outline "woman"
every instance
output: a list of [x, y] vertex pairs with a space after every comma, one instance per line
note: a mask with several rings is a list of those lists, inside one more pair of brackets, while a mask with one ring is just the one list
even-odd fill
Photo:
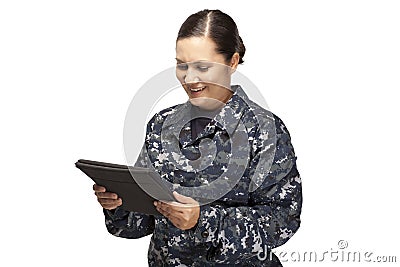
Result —
[[[104, 209], [107, 229], [113, 235], [128, 238], [138, 238], [152, 234], [148, 255], [149, 266], [281, 266], [277, 257], [271, 252], [272, 248], [282, 245], [296, 232], [300, 224], [300, 215], [302, 200], [300, 177], [296, 167], [296, 160], [289, 133], [284, 124], [277, 116], [263, 109], [248, 99], [240, 85], [230, 85], [231, 75], [243, 60], [245, 49], [234, 21], [226, 14], [218, 10], [203, 10], [188, 17], [181, 27], [176, 41], [176, 75], [189, 97], [189, 102], [168, 108], [156, 114], [148, 123], [145, 145], [135, 166], [154, 168], [168, 182], [189, 188], [211, 183], [229, 172], [227, 180], [240, 173], [236, 183], [226, 191], [220, 192], [209, 190], [215, 200], [201, 203], [198, 196], [174, 192], [177, 202], [164, 202], [158, 201], [154, 203], [161, 215], [155, 216], [125, 211], [119, 207], [123, 202], [115, 193], [109, 192], [103, 187], [94, 185], [94, 190], [99, 202]], [[203, 139], [213, 140], [216, 148], [212, 163], [193, 172], [193, 166], [178, 164], [179, 159], [169, 157], [168, 142], [162, 142], [161, 137], [166, 130], [166, 122], [172, 117], [184, 116], [189, 113], [197, 115], [185, 124], [179, 133], [178, 145], [187, 162], [194, 161], [200, 157], [208, 154], [201, 146]], [[234, 172], [230, 171], [233, 165], [229, 165], [230, 150], [244, 151], [247, 146], [248, 157], [242, 170], [237, 162]], [[241, 129], [246, 132], [246, 142], [233, 142], [229, 141]], [[273, 146], [273, 151], [268, 172], [258, 171], [268, 166], [268, 160], [262, 159], [264, 151], [270, 152]], [[229, 119], [240, 118], [241, 128]], [[252, 180], [256, 172], [261, 181], [257, 183]], [[255, 110], [261, 111], [260, 115], [256, 119]], [[230, 109], [232, 116], [226, 115]], [[176, 126], [175, 122], [168, 125]], [[271, 131], [272, 124], [275, 132]]]

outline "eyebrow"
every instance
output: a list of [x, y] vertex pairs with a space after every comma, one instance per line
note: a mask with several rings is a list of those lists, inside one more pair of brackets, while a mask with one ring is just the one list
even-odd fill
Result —
[[[208, 60], [196, 60], [198, 61], [189, 62], [192, 63], [196, 63], [207, 62], [211, 62]], [[188, 63], [184, 61], [177, 58], [174, 59], [176, 59], [178, 63]]]

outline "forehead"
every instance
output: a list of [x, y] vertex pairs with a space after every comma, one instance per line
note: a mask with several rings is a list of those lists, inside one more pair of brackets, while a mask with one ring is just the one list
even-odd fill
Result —
[[216, 53], [216, 45], [210, 38], [204, 37], [190, 37], [178, 40], [176, 46], [176, 58], [184, 62], [189, 62], [201, 60], [205, 60], [215, 62], [219, 62], [223, 63], [224, 59], [223, 55]]

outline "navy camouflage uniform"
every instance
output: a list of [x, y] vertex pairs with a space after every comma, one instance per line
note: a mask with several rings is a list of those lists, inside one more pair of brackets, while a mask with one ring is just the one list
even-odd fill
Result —
[[[296, 165], [296, 158], [288, 130], [280, 118], [250, 100], [239, 85], [232, 85], [232, 89], [234, 93], [231, 98], [216, 116], [223, 120], [224, 109], [230, 107], [235, 113], [235, 118], [240, 118], [246, 128], [250, 150], [248, 163], [242, 176], [236, 185], [222, 197], [210, 203], [200, 206], [200, 216], [195, 227], [188, 230], [182, 230], [174, 226], [168, 219], [161, 215], [156, 216], [126, 211], [119, 207], [112, 211], [104, 210], [106, 226], [109, 232], [115, 236], [127, 238], [138, 238], [152, 234], [148, 252], [149, 266], [281, 266], [279, 260], [270, 250], [285, 243], [299, 228], [302, 202], [301, 181]], [[210, 167], [198, 172], [191, 172], [190, 169], [178, 168], [168, 160], [168, 156], [161, 140], [161, 132], [167, 117], [184, 114], [183, 110], [192, 104], [188, 102], [165, 109], [156, 114], [148, 123], [145, 143], [135, 166], [154, 168], [164, 178], [171, 183], [191, 187], [210, 182], [220, 176], [226, 166], [227, 150], [231, 149], [230, 144], [226, 141], [228, 134], [213, 118], [195, 139], [191, 137], [190, 124], [186, 124], [180, 133], [178, 142], [184, 156], [194, 159], [199, 152], [199, 140], [209, 138], [215, 142], [218, 150], [213, 163]], [[274, 152], [271, 161], [271, 166], [265, 174], [262, 181], [254, 190], [250, 190], [252, 182], [251, 177], [260, 161], [260, 151], [273, 148]], [[268, 136], [259, 129], [272, 126], [275, 132]], [[262, 119], [255, 119], [254, 110], [262, 110]], [[270, 142], [271, 136], [275, 137], [274, 142]]]

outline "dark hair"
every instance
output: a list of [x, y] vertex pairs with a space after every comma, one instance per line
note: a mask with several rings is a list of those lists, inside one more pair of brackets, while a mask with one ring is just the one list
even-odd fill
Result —
[[245, 47], [238, 31], [236, 24], [232, 18], [228, 15], [219, 10], [211, 10], [205, 9], [189, 16], [182, 25], [178, 33], [177, 41], [180, 39], [191, 37], [201, 37], [205, 36], [214, 41], [217, 47], [217, 52], [225, 56], [226, 62], [230, 60], [235, 52], [238, 52], [239, 56], [239, 64], [243, 63], [243, 57], [245, 53]]

